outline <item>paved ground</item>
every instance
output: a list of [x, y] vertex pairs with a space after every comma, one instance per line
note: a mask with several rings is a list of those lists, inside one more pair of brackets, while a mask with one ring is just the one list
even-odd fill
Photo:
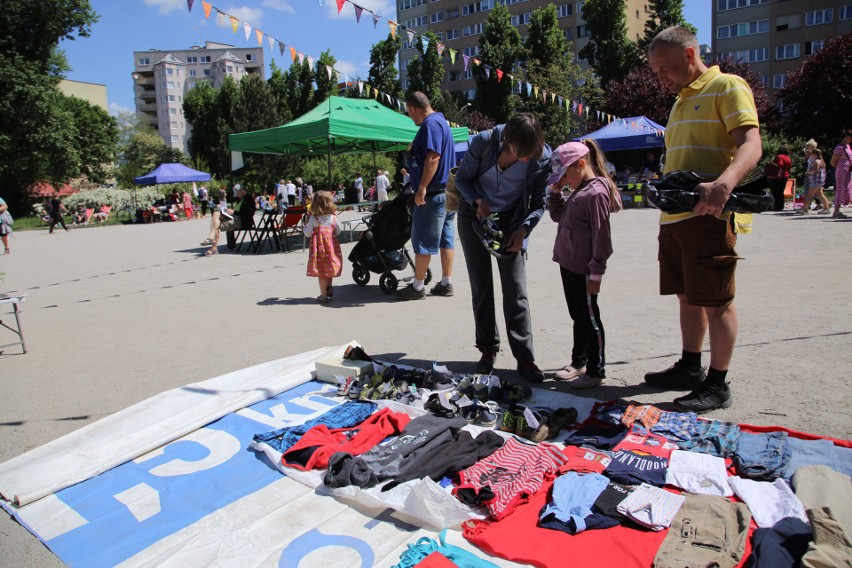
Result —
[[[307, 255], [298, 250], [284, 254], [199, 256], [208, 222], [197, 221], [80, 229], [49, 235], [43, 231], [15, 233], [11, 256], [0, 256], [0, 291], [29, 294], [22, 315], [29, 353], [21, 356], [12, 348], [0, 356], [0, 383], [6, 403], [0, 409], [0, 461], [6, 460], [164, 390], [317, 347], [358, 339], [369, 353], [419, 366], [437, 358], [457, 371], [471, 370], [476, 359], [468, 282], [461, 253], [456, 257], [455, 297], [402, 303], [380, 293], [377, 274], [365, 288], [354, 285], [348, 265], [336, 283], [334, 304], [316, 305], [317, 281], [304, 276]], [[730, 375], [736, 400], [733, 407], [711, 416], [756, 424], [776, 424], [826, 435], [852, 438], [849, 373], [852, 368], [852, 222], [777, 214], [755, 218], [755, 234], [741, 237], [738, 300], [742, 328]], [[669, 366], [680, 352], [676, 300], [657, 296], [656, 212], [630, 209], [613, 217], [614, 254], [599, 298], [606, 330], [609, 378], [603, 386], [581, 394], [600, 399], [628, 397], [645, 402], [668, 402], [672, 396], [644, 388], [642, 374]], [[552, 372], [568, 362], [570, 327], [556, 265], [549, 260], [556, 225], [546, 218], [533, 235], [528, 274], [537, 361]], [[4, 514], [0, 514], [0, 566], [57, 566], [61, 564], [38, 541]], [[498, 360], [498, 369], [513, 377], [514, 362], [505, 351]], [[550, 380], [544, 388], [567, 389]], [[7, 342], [0, 328], [0, 344]]]

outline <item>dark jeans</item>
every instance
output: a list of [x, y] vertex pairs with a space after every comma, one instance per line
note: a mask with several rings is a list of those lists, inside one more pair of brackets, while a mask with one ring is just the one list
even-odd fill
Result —
[[49, 227], [49, 232], [52, 233], [56, 225], [59, 224], [61, 225], [63, 229], [68, 230], [61, 215], [53, 215], [51, 218], [51, 223]]
[[784, 195], [784, 190], [787, 182], [787, 178], [780, 178], [778, 179], [770, 179], [768, 180], [770, 191], [774, 199], [774, 206], [773, 211], [783, 211], [785, 202]]
[[519, 362], [534, 360], [531, 321], [526, 286], [525, 260], [524, 254], [516, 253], [504, 259], [496, 259], [487, 251], [471, 225], [476, 219], [475, 211], [465, 203], [459, 203], [457, 230], [464, 252], [470, 282], [475, 325], [476, 347], [487, 349], [499, 350], [500, 339], [496, 319], [494, 300], [494, 285], [492, 273], [492, 261], [496, 260], [499, 272], [503, 299], [503, 311], [510, 349], [515, 359]]
[[597, 294], [588, 294], [586, 276], [569, 271], [560, 266], [560, 272], [562, 279], [564, 293], [570, 316], [573, 321], [573, 342], [571, 360], [571, 366], [575, 368], [587, 366], [587, 374], [598, 377], [605, 377], [605, 334], [597, 301]]

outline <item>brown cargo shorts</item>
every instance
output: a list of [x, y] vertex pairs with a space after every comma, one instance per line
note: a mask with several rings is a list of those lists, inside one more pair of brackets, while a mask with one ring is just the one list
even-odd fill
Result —
[[738, 257], [735, 250], [736, 238], [731, 219], [721, 219], [708, 215], [700, 215], [680, 221], [660, 226], [659, 241], [660, 295], [684, 294], [689, 305], [712, 307], [725, 306], [733, 301], [735, 294], [735, 273]]

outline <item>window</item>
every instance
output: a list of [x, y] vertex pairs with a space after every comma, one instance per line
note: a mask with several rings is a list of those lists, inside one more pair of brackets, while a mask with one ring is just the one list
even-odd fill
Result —
[[229, 73], [233, 73], [234, 71], [234, 67], [231, 65], [227, 65], [226, 67], [226, 71]]
[[457, 70], [453, 70], [455, 71], [450, 71], [449, 76], [449, 81], [457, 81], [461, 80], [462, 74], [462, 72]]
[[447, 14], [446, 19], [450, 20], [451, 19], [455, 19], [459, 17], [459, 10], [457, 7], [456, 9], [452, 9], [447, 11]]
[[574, 40], [574, 33], [573, 28], [569, 27], [564, 29], [563, 32], [565, 40], [570, 41]]
[[465, 79], [469, 79], [473, 78], [473, 66], [469, 66], [467, 70], [467, 71], [464, 72], [464, 77]]
[[840, 7], [840, 20], [847, 20], [852, 19], [852, 4], [848, 4]]
[[572, 15], [572, 5], [570, 4], [563, 5], [557, 6], [557, 14], [559, 18], [567, 17]]
[[582, 14], [582, 10], [584, 3], [585, 2], [577, 2], [576, 7], [576, 12], [579, 16], [580, 15]]
[[170, 68], [165, 68], [165, 74], [168, 76], [172, 76], [174, 73], [174, 69]]
[[446, 39], [449, 40], [456, 39], [460, 37], [461, 37], [461, 31], [460, 27], [455, 29], [448, 30], [444, 33], [446, 33]]
[[481, 11], [485, 11], [490, 10], [492, 6], [491, 4], [491, 0], [482, 0], [480, 3], [480, 9]]
[[211, 71], [210, 69], [206, 69], [203, 71], [204, 75], [205, 76], [209, 76], [211, 75]]
[[833, 8], [826, 8], [819, 10], [811, 11], [806, 13], [805, 24], [807, 26], [814, 26], [829, 23], [833, 21]]
[[406, 70], [408, 65], [408, 60], [403, 59], [400, 63], [400, 70]]
[[749, 63], [763, 61], [768, 61], [768, 48], [755, 48], [757, 49], [727, 52], [722, 52], [718, 55], [723, 58], [728, 57], [732, 59]]
[[187, 59], [187, 63], [197, 63], [198, 61], [198, 57], [196, 56], [188, 56]]
[[169, 108], [169, 114], [172, 115], [177, 115], [177, 109], [173, 108]]
[[490, 3], [486, 1], [487, 2], [477, 2], [469, 4], [462, 6], [462, 15], [464, 16], [486, 10], [488, 10], [490, 6], [483, 8], [483, 5], [487, 5]]
[[785, 74], [777, 74], [773, 76], [773, 87], [776, 89], [783, 87], [786, 82], [787, 78]]
[[763, 4], [767, 4], [771, 0], [717, 0], [717, 11], [723, 11]]
[[414, 7], [426, 4], [426, 0], [401, 0], [399, 3], [399, 11], [410, 9]]
[[524, 25], [529, 23], [530, 17], [530, 13], [529, 12], [522, 14], [511, 17], [511, 24], [516, 27], [520, 25]]
[[416, 27], [423, 26], [427, 25], [428, 21], [427, 16], [423, 16], [416, 18], [408, 20], [404, 23], [406, 28], [412, 29]]
[[480, 23], [469, 26], [465, 26], [463, 30], [463, 36], [468, 36], [481, 34], [483, 30], [483, 23]]
[[139, 58], [138, 61], [138, 65], [143, 66], [151, 65], [150, 64], [150, 59], [148, 58]]
[[170, 127], [174, 129], [176, 129], [178, 126], [178, 122], [176, 121], [171, 121], [170, 123]]
[[586, 25], [579, 25], [581, 26], [577, 26], [577, 37], [580, 38], [587, 37], [591, 35], [591, 33]]
[[250, 53], [246, 54], [246, 61], [254, 61], [254, 55]]
[[190, 69], [189, 72], [189, 76], [192, 77], [196, 77], [196, 70], [194, 69]]
[[824, 40], [814, 40], [812, 41], [805, 41], [805, 50], [804, 54], [807, 56], [811, 55], [817, 52], [824, 47]]
[[736, 37], [764, 33], [768, 33], [769, 29], [769, 19], [765, 19], [748, 22], [743, 22], [717, 27], [717, 39], [723, 39], [731, 37]]
[[179, 136], [177, 135], [171, 135], [170, 138], [171, 142], [174, 143], [178, 143], [179, 141]]
[[205, 63], [210, 63], [211, 61], [211, 56], [201, 56], [200, 58], [200, 62]]
[[175, 87], [175, 86], [174, 82], [170, 81], [169, 81], [167, 82], [166, 83], [166, 88], [169, 89], [174, 89]]
[[466, 55], [470, 57], [473, 57], [479, 54], [480, 47], [477, 44], [476, 46], [472, 46], [466, 47], [463, 49], [463, 55]]
[[799, 57], [800, 53], [800, 47], [798, 43], [793, 43], [776, 47], [776, 60], [792, 59]]
[[439, 12], [431, 14], [430, 19], [430, 23], [436, 23], [440, 22], [444, 20], [445, 14], [444, 12]]
[[476, 89], [468, 89], [468, 90], [464, 92], [466, 100], [472, 100], [475, 98], [476, 94]]
[[176, 100], [176, 96], [174, 95], [168, 95], [167, 98], [168, 101], [171, 102], [175, 102]]

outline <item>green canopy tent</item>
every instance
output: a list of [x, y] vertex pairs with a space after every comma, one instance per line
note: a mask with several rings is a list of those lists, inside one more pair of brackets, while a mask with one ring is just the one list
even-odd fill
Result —
[[[285, 125], [269, 129], [229, 135], [229, 149], [233, 152], [239, 152], [301, 156], [328, 155], [329, 182], [331, 186], [331, 156], [350, 153], [392, 152], [406, 150], [418, 131], [418, 126], [407, 116], [394, 111], [371, 99], [357, 99], [332, 96], [315, 108]], [[451, 128], [454, 141], [468, 141], [467, 127]]]

